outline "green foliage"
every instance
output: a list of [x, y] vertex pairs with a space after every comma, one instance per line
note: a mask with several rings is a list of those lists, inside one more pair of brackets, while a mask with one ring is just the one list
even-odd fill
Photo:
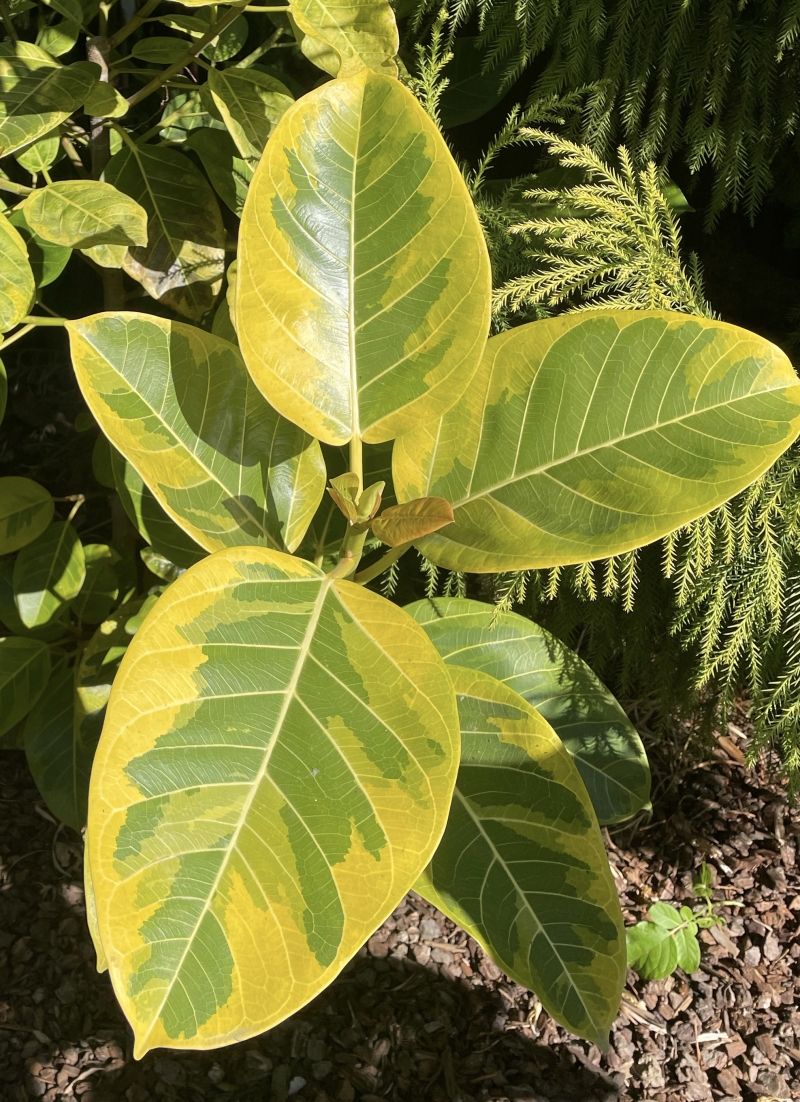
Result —
[[[100, 967], [108, 967], [141, 1056], [152, 1047], [213, 1048], [278, 1024], [328, 984], [403, 894], [415, 885], [466, 927], [509, 974], [530, 985], [564, 1025], [602, 1046], [618, 1007], [625, 968], [624, 929], [598, 822], [618, 822], [647, 806], [650, 774], [639, 737], [614, 698], [575, 652], [535, 623], [465, 598], [466, 574], [518, 570], [496, 583], [506, 604], [557, 583], [563, 567], [588, 586], [594, 571], [580, 560], [608, 554], [604, 590], [634, 593], [637, 547], [666, 536], [680, 576], [680, 524], [713, 525], [696, 519], [746, 487], [795, 441], [800, 425], [800, 385], [784, 353], [761, 337], [712, 318], [680, 260], [678, 225], [655, 166], [638, 168], [623, 150], [616, 172], [584, 149], [541, 133], [576, 119], [583, 91], [545, 96], [512, 114], [474, 167], [459, 169], [436, 121], [482, 118], [504, 91], [494, 76], [471, 79], [440, 18], [411, 78], [401, 80], [396, 21], [386, 0], [291, 0], [290, 21], [260, 5], [186, 3], [193, 15], [164, 12], [151, 0], [126, 22], [113, 2], [93, 16], [59, 0], [61, 19], [40, 27], [25, 9], [4, 20], [10, 40], [0, 45], [0, 188], [17, 206], [0, 217], [6, 248], [0, 270], [4, 350], [42, 326], [64, 327], [84, 407], [75, 419], [97, 489], [56, 494], [17, 473], [0, 480], [0, 685], [8, 744], [21, 742], [45, 801], [68, 825], [87, 828], [86, 905]], [[397, 562], [413, 545], [433, 590], [444, 566], [447, 602], [393, 603]], [[507, 152], [533, 152], [543, 139], [575, 178], [542, 173], [505, 184], [492, 179]], [[605, 307], [553, 317], [565, 304]], [[66, 319], [52, 307], [76, 289]], [[498, 292], [492, 332], [492, 268]]]

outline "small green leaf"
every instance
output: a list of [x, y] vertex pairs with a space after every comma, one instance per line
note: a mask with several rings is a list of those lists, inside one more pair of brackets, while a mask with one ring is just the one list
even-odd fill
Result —
[[21, 550], [15, 562], [13, 579], [15, 603], [21, 619], [26, 626], [33, 627], [45, 624], [56, 618], [79, 593], [86, 576], [86, 565], [83, 547], [70, 522], [56, 521], [40, 536]]
[[86, 567], [86, 577], [83, 587], [73, 603], [73, 610], [78, 619], [87, 624], [98, 624], [105, 620], [119, 598], [119, 581], [115, 565], [120, 559], [119, 554], [112, 548], [104, 544], [86, 544], [84, 548]]
[[548, 720], [575, 759], [601, 824], [623, 821], [650, 803], [650, 772], [645, 751], [637, 732], [616, 699], [591, 670], [569, 647], [537, 624], [516, 613], [499, 611], [483, 602], [457, 598], [440, 598], [419, 601], [407, 606], [407, 611], [421, 624], [448, 665], [453, 664], [487, 672], [517, 691]]
[[252, 169], [245, 158], [240, 156], [231, 135], [225, 131], [205, 127], [191, 131], [186, 139], [186, 147], [196, 152], [217, 194], [233, 213], [241, 217], [250, 182], [252, 178]]
[[75, 45], [80, 33], [80, 24], [71, 20], [62, 19], [42, 28], [36, 36], [36, 45], [54, 57], [59, 57], [69, 52]]
[[15, 726], [28, 712], [42, 694], [50, 678], [51, 664], [49, 648], [44, 642], [25, 638], [8, 637], [0, 639], [0, 737]]
[[198, 543], [210, 551], [238, 544], [264, 544], [293, 550], [302, 538], [324, 491], [325, 471], [318, 443], [279, 415], [263, 399], [251, 381], [236, 347], [195, 327], [147, 315], [121, 312], [90, 316], [67, 324], [75, 371], [86, 402], [109, 440], [138, 470], [163, 508]]
[[145, 61], [158, 65], [170, 65], [184, 57], [191, 46], [186, 40], [173, 37], [153, 36], [141, 40], [132, 47], [131, 55], [139, 60]]
[[357, 73], [365, 67], [390, 77], [399, 75], [395, 59], [400, 43], [394, 14], [387, 0], [292, 0], [291, 15], [304, 36], [300, 43], [302, 51], [312, 62], [332, 75], [344, 78]]
[[9, 221], [19, 232], [25, 243], [36, 286], [41, 288], [50, 284], [61, 274], [70, 258], [72, 250], [68, 247], [53, 244], [39, 237], [28, 225], [22, 207], [17, 207], [10, 214]]
[[41, 535], [49, 525], [54, 513], [54, 502], [48, 491], [33, 480], [17, 476], [0, 477], [0, 556], [18, 550]]
[[44, 239], [60, 245], [86, 249], [99, 245], [147, 245], [147, 214], [139, 204], [108, 183], [86, 180], [70, 180], [57, 182], [36, 190], [26, 200], [23, 207], [26, 219], [32, 230]]
[[447, 827], [432, 861], [414, 887], [475, 938], [509, 976], [537, 993], [546, 1009], [566, 1027], [605, 1049], [611, 1024], [617, 1016], [625, 974], [625, 941], [617, 892], [591, 802], [573, 762], [550, 726], [521, 696], [486, 673], [449, 666], [459, 710], [462, 739], [461, 761]]
[[[239, 15], [222, 32], [201, 50], [201, 55], [216, 64], [220, 64], [236, 56], [246, 43], [249, 30], [247, 20], [243, 15]], [[212, 69], [211, 73], [219, 70]]]
[[13, 575], [15, 562], [13, 558], [2, 558], [0, 562], [0, 619], [9, 633], [47, 643], [60, 639], [64, 635], [65, 629], [63, 619], [56, 618], [48, 623], [34, 628], [27, 627], [20, 618], [14, 599]]
[[374, 534], [385, 544], [394, 547], [416, 540], [453, 522], [453, 511], [447, 499], [435, 497], [424, 497], [388, 508], [371, 523]]
[[395, 488], [400, 502], [426, 495], [441, 495], [453, 503], [456, 523], [419, 541], [419, 549], [432, 561], [449, 569], [483, 573], [565, 565], [619, 553], [648, 543], [712, 510], [755, 480], [796, 438], [800, 424], [800, 383], [787, 355], [764, 338], [720, 321], [663, 311], [591, 310], [525, 324], [490, 339], [480, 369], [468, 391], [440, 422], [421, 423], [396, 443], [393, 462]]
[[208, 88], [238, 150], [248, 165], [254, 168], [264, 149], [268, 139], [281, 117], [293, 105], [293, 98], [285, 86], [269, 75], [250, 68], [211, 69], [208, 78]]
[[649, 921], [641, 922], [626, 931], [629, 964], [645, 979], [662, 979], [669, 975], [679, 966], [690, 975], [699, 967], [701, 957], [697, 934], [698, 927], [691, 909], [685, 906], [679, 910], [668, 904], [659, 902], [652, 905], [648, 910]]
[[33, 272], [30, 265], [25, 241], [17, 230], [5, 215], [0, 214], [0, 332], [5, 332], [13, 328], [29, 313], [35, 294], [35, 286]]
[[148, 213], [147, 245], [130, 248], [124, 258], [124, 270], [142, 285], [150, 296], [194, 321], [200, 321], [212, 307], [221, 287], [224, 265], [225, 232], [217, 201], [207, 180], [191, 160], [179, 151], [163, 146], [144, 145], [123, 148], [110, 159], [104, 174], [105, 180], [135, 200]]
[[90, 91], [84, 103], [84, 112], [91, 117], [110, 118], [119, 118], [124, 116], [129, 108], [128, 102], [117, 90], [113, 85], [105, 81], [98, 81]]
[[59, 130], [56, 130], [18, 151], [14, 155], [16, 161], [31, 174], [37, 174], [50, 169], [58, 157], [61, 150]]
[[145, 547], [140, 552], [140, 558], [151, 573], [169, 584], [182, 574], [185, 568], [181, 568], [151, 547]]

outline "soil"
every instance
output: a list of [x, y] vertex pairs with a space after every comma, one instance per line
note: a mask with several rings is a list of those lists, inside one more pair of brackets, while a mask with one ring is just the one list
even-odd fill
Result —
[[157, 1050], [134, 1062], [130, 1033], [113, 997], [108, 975], [97, 975], [84, 916], [81, 838], [53, 820], [36, 793], [22, 755], [8, 750], [0, 758], [0, 1098], [9, 1102], [73, 1100], [84, 1102], [285, 1102], [483, 1102], [490, 1099], [523, 1102], [746, 1102], [800, 1098], [800, 937], [800, 870], [796, 859], [800, 817], [771, 778], [772, 764], [767, 757], [755, 770], [745, 768], [743, 728], [732, 723], [702, 760], [691, 759], [692, 732], [681, 728], [651, 748], [657, 779], [652, 814], [605, 834], [628, 924], [640, 920], [653, 900], [691, 901], [691, 881], [703, 859], [715, 871], [715, 899], [745, 903], [725, 910], [728, 925], [704, 932], [701, 970], [648, 984], [630, 972], [608, 1055], [556, 1027], [535, 996], [502, 975], [468, 936], [411, 892], [333, 985], [303, 1011], [267, 1034], [222, 1050], [199, 1054]]

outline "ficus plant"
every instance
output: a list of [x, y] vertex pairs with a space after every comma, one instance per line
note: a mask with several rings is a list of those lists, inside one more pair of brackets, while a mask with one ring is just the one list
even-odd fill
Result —
[[[116, 546], [81, 543], [72, 516], [56, 519], [50, 493], [27, 477], [0, 479], [1, 615], [10, 632], [0, 645], [4, 730], [21, 722], [29, 763], [51, 808], [86, 835], [86, 906], [98, 957], [135, 1032], [138, 1057], [154, 1047], [208, 1048], [242, 1040], [281, 1022], [325, 988], [412, 886], [469, 932], [507, 974], [533, 990], [560, 1023], [603, 1046], [617, 1011], [626, 967], [625, 931], [600, 829], [648, 806], [650, 773], [640, 739], [617, 702], [575, 653], [528, 619], [461, 596], [418, 601], [404, 608], [369, 587], [411, 549], [458, 575], [553, 567], [615, 554], [650, 542], [712, 509], [754, 481], [800, 431], [800, 385], [784, 353], [761, 337], [714, 320], [661, 311], [595, 310], [529, 323], [489, 337], [491, 271], [481, 226], [464, 180], [435, 123], [408, 88], [393, 13], [383, 0], [333, 6], [294, 0], [274, 18], [324, 75], [300, 98], [250, 55], [238, 64], [245, 4], [160, 16], [150, 0], [112, 35], [105, 4], [86, 60], [62, 65], [47, 48], [67, 27], [48, 22], [38, 45], [13, 36], [0, 46], [0, 142], [33, 177], [31, 186], [0, 180], [19, 202], [0, 217], [3, 327], [10, 342], [41, 323], [66, 327], [76, 379], [99, 432], [97, 465], [147, 544], [142, 556], [159, 583], [142, 594]], [[40, 292], [64, 256], [75, 250], [104, 276], [105, 310], [75, 319], [49, 317]], [[136, 109], [166, 86], [169, 98], [156, 127], [143, 123]], [[79, 31], [97, 13], [60, 2], [52, 8]], [[147, 19], [180, 34], [144, 35]], [[125, 78], [146, 82], [125, 99]], [[148, 298], [129, 311], [134, 285]]]

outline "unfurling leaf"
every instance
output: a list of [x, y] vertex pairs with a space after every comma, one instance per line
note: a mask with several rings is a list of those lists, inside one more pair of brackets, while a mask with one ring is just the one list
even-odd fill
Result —
[[405, 608], [423, 627], [446, 662], [488, 673], [521, 694], [551, 724], [576, 762], [600, 823], [608, 824], [626, 820], [650, 803], [650, 769], [640, 737], [621, 706], [592, 670], [567, 644], [527, 618], [512, 612], [499, 612], [482, 601], [454, 598], [436, 598], [414, 602]]
[[455, 522], [447, 531], [423, 538], [418, 548], [432, 561], [449, 569], [483, 573], [564, 565], [615, 554], [643, 545], [706, 513], [751, 483], [790, 445], [800, 428], [800, 383], [787, 356], [765, 338], [719, 321], [662, 311], [597, 310], [527, 324], [491, 338], [473, 385], [443, 419], [407, 433], [395, 445], [393, 467], [398, 501], [438, 493], [453, 503]]
[[27, 198], [23, 206], [26, 221], [33, 231], [45, 240], [60, 245], [84, 249], [100, 245], [142, 246], [147, 244], [147, 213], [137, 202], [108, 183], [85, 180], [71, 180], [57, 182], [36, 190]]
[[356, 77], [330, 82], [306, 95], [286, 112], [272, 134], [250, 186], [240, 229], [235, 315], [242, 353], [257, 386], [279, 411], [328, 444], [343, 444], [355, 435], [375, 444], [439, 416], [467, 389], [479, 362], [488, 332], [490, 269], [483, 234], [461, 174], [436, 127], [413, 96], [397, 81], [365, 70]]
[[98, 81], [89, 92], [84, 104], [84, 111], [91, 117], [114, 118], [124, 117], [129, 108], [128, 102], [117, 90], [113, 85], [105, 81]]
[[52, 497], [46, 489], [31, 479], [17, 476], [0, 477], [0, 554], [4, 555], [20, 549], [34, 540], [46, 530], [53, 516], [55, 507]]
[[42, 694], [50, 678], [51, 664], [49, 648], [45, 643], [34, 639], [8, 637], [0, 639], [0, 736], [4, 735], [26, 715]]
[[395, 58], [399, 48], [399, 38], [394, 12], [387, 0], [291, 0], [291, 15], [304, 35], [300, 43], [302, 51], [312, 62], [332, 75], [344, 78], [356, 74], [365, 67], [390, 77], [397, 77], [398, 70]]
[[240, 156], [230, 134], [223, 130], [213, 129], [204, 127], [191, 131], [186, 139], [185, 145], [197, 154], [217, 194], [237, 217], [241, 217], [250, 182], [252, 178], [252, 169], [246, 160]]
[[331, 578], [307, 562], [266, 549], [240, 546], [219, 552], [188, 570], [159, 598], [121, 662], [96, 756], [90, 801], [88, 838], [99, 933], [118, 996], [135, 1032], [137, 1058], [153, 1047], [206, 1048], [255, 1035], [285, 1019], [329, 983], [414, 882], [432, 855], [444, 828], [458, 765], [459, 732], [454, 694], [443, 664], [421, 629], [398, 607], [352, 583]]
[[475, 938], [510, 977], [537, 993], [545, 1008], [567, 1028], [604, 1048], [616, 1014], [625, 977], [625, 942], [618, 896], [592, 805], [573, 762], [546, 721], [520, 695], [487, 674], [450, 666], [459, 712], [462, 737], [461, 762], [446, 830], [434, 857], [414, 887]]
[[328, 492], [335, 502], [344, 516], [348, 519], [351, 524], [356, 522], [358, 515], [357, 502], [361, 483], [358, 475], [352, 472], [347, 472], [331, 479]]
[[74, 368], [86, 402], [106, 436], [139, 473], [161, 506], [196, 542], [209, 551], [240, 544], [268, 545], [293, 550], [299, 543], [322, 497], [326, 474], [319, 444], [271, 409], [254, 386], [234, 345], [192, 326], [142, 314], [120, 312], [90, 316], [67, 324]]
[[13, 578], [15, 603], [22, 622], [28, 627], [38, 627], [56, 619], [70, 602], [79, 594], [86, 575], [86, 566], [84, 549], [70, 521], [55, 521], [44, 532], [21, 550], [15, 562]]
[[6, 216], [0, 213], [0, 332], [5, 332], [13, 328], [28, 314], [35, 295], [35, 283], [24, 239]]
[[422, 497], [387, 509], [372, 522], [372, 531], [385, 544], [394, 547], [413, 541], [453, 523], [454, 518], [452, 506], [446, 499], [438, 497]]
[[126, 146], [112, 157], [105, 170], [105, 180], [132, 198], [144, 208], [148, 217], [147, 245], [130, 248], [124, 258], [124, 270], [140, 283], [149, 295], [194, 321], [200, 321], [212, 307], [221, 287], [224, 268], [225, 232], [218, 204], [209, 183], [187, 156], [166, 146], [141, 145], [134, 147]]

